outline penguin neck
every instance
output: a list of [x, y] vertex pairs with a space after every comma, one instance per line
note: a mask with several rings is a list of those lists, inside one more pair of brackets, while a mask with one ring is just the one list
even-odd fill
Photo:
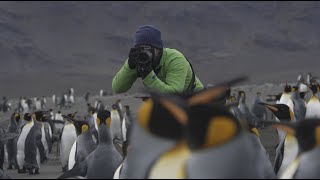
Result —
[[292, 93], [292, 97], [296, 99], [300, 98], [299, 97], [299, 93], [300, 92], [296, 91]]
[[106, 126], [108, 125], [102, 124], [101, 124], [98, 129], [99, 131], [99, 144], [113, 144], [111, 136], [111, 133], [109, 127]]
[[239, 101], [241, 104], [245, 104], [246, 102], [246, 98], [245, 97], [241, 97]]
[[310, 100], [310, 102], [319, 102], [319, 100], [317, 96], [315, 95], [317, 94], [313, 94]]
[[88, 139], [92, 138], [92, 132], [91, 134], [90, 130], [89, 130], [85, 132], [83, 132], [79, 135], [82, 135], [80, 136], [86, 139]]
[[16, 129], [18, 127], [18, 123], [15, 118], [12, 118], [10, 121], [10, 129]]

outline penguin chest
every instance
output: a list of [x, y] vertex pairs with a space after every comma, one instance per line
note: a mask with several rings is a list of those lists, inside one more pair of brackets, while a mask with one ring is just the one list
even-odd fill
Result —
[[98, 131], [99, 127], [98, 129], [98, 125], [96, 121], [97, 117], [97, 113], [95, 113], [93, 114], [94, 120], [95, 129]]
[[112, 111], [111, 116], [111, 123], [110, 127], [112, 136], [112, 139], [117, 139], [121, 140], [121, 124], [120, 117], [117, 113], [113, 113]]
[[289, 108], [290, 106], [291, 111], [292, 110], [294, 109], [294, 105], [292, 99], [291, 100], [291, 95], [286, 93], [283, 93], [280, 99], [279, 104], [286, 104]]
[[127, 131], [126, 124], [126, 120], [125, 118], [122, 122], [122, 128], [121, 126], [122, 130], [122, 133], [123, 141], [126, 141]]
[[295, 137], [291, 136], [292, 135], [287, 135], [285, 141], [284, 146], [283, 159], [282, 164], [279, 170], [278, 174], [280, 175], [284, 174], [283, 173], [286, 169], [296, 158], [298, 154], [298, 143]]
[[311, 101], [310, 99], [310, 103], [309, 101], [306, 108], [306, 116], [304, 117], [309, 118], [320, 118], [320, 102], [312, 99]]
[[61, 162], [63, 166], [67, 164], [69, 158], [69, 154], [73, 145], [76, 140], [77, 137], [74, 125], [72, 124], [66, 124], [64, 128], [62, 133], [61, 140]]
[[26, 139], [30, 131], [34, 124], [33, 121], [31, 121], [24, 125], [24, 126], [21, 131], [20, 135], [17, 142], [17, 160], [19, 168], [22, 169], [24, 164], [25, 154], [25, 145]]
[[159, 178], [165, 179], [169, 179], [167, 178], [173, 179], [177, 179], [185, 178], [185, 170], [184, 170], [187, 160], [188, 159], [190, 155], [190, 151], [186, 148], [186, 145], [182, 144], [175, 147], [164, 154], [157, 160], [151, 169], [149, 173], [149, 177], [147, 178], [154, 179], [161, 179]]
[[280, 179], [293, 179], [295, 174], [296, 174], [297, 171], [300, 163], [300, 158], [298, 158], [294, 160], [288, 167], [281, 176]]
[[68, 160], [68, 170], [72, 169], [74, 165], [76, 162], [75, 160], [77, 148], [77, 144], [76, 140], [73, 144], [71, 149], [70, 152]]
[[46, 156], [48, 157], [49, 153], [49, 151], [48, 142], [47, 142], [45, 129], [43, 123], [41, 126], [41, 135], [42, 133], [41, 141], [44, 147]]

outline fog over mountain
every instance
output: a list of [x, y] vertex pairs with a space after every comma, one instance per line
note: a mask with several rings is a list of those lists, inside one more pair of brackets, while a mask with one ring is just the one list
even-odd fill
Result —
[[[165, 46], [179, 50], [190, 59], [198, 76], [204, 84], [218, 82], [242, 74], [247, 74], [250, 78], [249, 84], [280, 83], [287, 81], [295, 81], [297, 75], [301, 72], [313, 72], [316, 76], [320, 65], [318, 58], [320, 54], [320, 2], [174, 2], [97, 2], [9, 2], [0, 2], [0, 96], [38, 96], [62, 93], [72, 86], [79, 95], [89, 91], [96, 94], [100, 88], [111, 90], [111, 84], [112, 78], [121, 67], [133, 43], [133, 34], [139, 26], [146, 24], [152, 24], [158, 27], [161, 32]], [[141, 82], [137, 82], [129, 92], [135, 92], [142, 86]]]

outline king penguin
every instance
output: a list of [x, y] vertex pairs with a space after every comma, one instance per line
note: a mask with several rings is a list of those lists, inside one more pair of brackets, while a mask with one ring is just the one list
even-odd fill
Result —
[[293, 86], [295, 87], [292, 87], [292, 94], [291, 98], [294, 104], [294, 114], [297, 121], [299, 121], [303, 120], [306, 114], [306, 103], [304, 99], [299, 95], [299, 90], [297, 86]]
[[40, 163], [40, 153], [38, 148], [38, 144], [41, 139], [41, 132], [39, 128], [34, 128], [35, 124], [33, 116], [33, 114], [26, 113], [24, 116], [24, 120], [28, 122], [22, 127], [20, 135], [17, 142], [17, 155], [18, 173], [26, 173], [26, 170], [28, 170], [30, 174], [33, 174], [33, 169], [37, 169], [35, 173], [39, 173]]
[[263, 102], [262, 95], [261, 97], [261, 92], [257, 92], [256, 94], [256, 98], [253, 105], [251, 110], [253, 115], [257, 117], [261, 123], [262, 122], [265, 121], [267, 117], [267, 113], [266, 109], [262, 107], [262, 106], [257, 103], [259, 103]]
[[114, 104], [112, 105], [111, 116], [111, 123], [110, 128], [112, 136], [113, 142], [117, 148], [118, 149], [119, 149], [118, 147], [122, 145], [123, 141], [122, 126], [122, 122], [119, 111], [117, 108], [118, 107]]
[[3, 170], [3, 165], [5, 157], [5, 143], [6, 145], [8, 141], [13, 141], [11, 140], [18, 139], [16, 138], [20, 135], [16, 132], [5, 132], [5, 129], [4, 129], [0, 127], [0, 169]]
[[[8, 169], [18, 169], [17, 162], [16, 163], [17, 147], [17, 143], [18, 137], [13, 139], [12, 139], [7, 142], [6, 146], [8, 154]], [[11, 117], [9, 126], [7, 132], [20, 134], [20, 130], [19, 126], [21, 119], [20, 114], [18, 113], [13, 113]]]
[[[277, 174], [277, 175], [281, 175], [285, 170], [291, 162], [293, 162], [296, 157], [297, 157], [299, 149], [297, 140], [293, 135], [286, 132], [282, 130], [277, 129], [279, 136], [279, 143], [276, 149], [276, 153], [274, 165], [274, 169]], [[274, 105], [263, 103], [260, 104], [264, 106], [267, 108], [272, 111], [272, 112], [280, 121], [281, 122], [297, 122], [293, 119], [295, 119], [294, 114], [290, 107], [284, 104], [276, 104]]]
[[312, 95], [306, 106], [306, 112], [305, 117], [306, 119], [315, 118], [320, 118], [320, 103], [319, 99], [316, 94], [319, 92], [319, 89], [317, 84], [314, 83], [310, 85], [310, 89], [312, 90]]
[[320, 172], [317, 170], [320, 168], [320, 164], [318, 158], [320, 155], [320, 119], [308, 119], [303, 121], [299, 121], [296, 123], [275, 123], [274, 127], [282, 128], [289, 133], [293, 135], [297, 138], [299, 145], [299, 149], [300, 149], [299, 153], [297, 157], [279, 177], [281, 179], [316, 179], [320, 178]]
[[89, 126], [92, 136], [93, 140], [98, 144], [99, 143], [98, 132], [98, 125], [96, 124], [96, 120], [95, 120], [97, 116], [97, 114], [94, 108], [93, 107], [89, 107], [88, 114], [88, 115], [85, 120], [88, 122]]
[[188, 120], [187, 114], [185, 109], [187, 108], [186, 103], [176, 97], [167, 95], [166, 96], [151, 92], [151, 99], [146, 101], [140, 108], [138, 115], [138, 123], [146, 132], [158, 137], [174, 142], [174, 146], [167, 150], [161, 153], [149, 166], [144, 178], [156, 179], [161, 178], [165, 179], [170, 178], [184, 178], [181, 174], [181, 172], [190, 154], [190, 153], [183, 135], [183, 129], [186, 124]]
[[26, 173], [26, 170], [24, 166], [25, 160], [25, 149], [29, 147], [29, 146], [30, 145], [26, 146], [26, 140], [29, 133], [34, 124], [33, 120], [32, 119], [31, 114], [27, 113], [24, 115], [24, 119], [27, 123], [23, 126], [21, 128], [21, 132], [18, 139], [17, 144], [17, 158], [16, 156], [18, 167], [18, 173]]
[[249, 109], [249, 108], [246, 103], [246, 95], [244, 91], [239, 91], [238, 93], [239, 105], [238, 107], [243, 116], [248, 120], [246, 121], [250, 121], [250, 124], [253, 124], [255, 126], [260, 126], [262, 123], [262, 119], [260, 119], [253, 115]]
[[85, 160], [80, 163], [76, 165], [70, 170], [61, 175], [58, 179], [63, 179], [71, 177], [80, 176], [90, 179], [93, 178], [98, 178], [109, 179], [113, 178], [113, 176], [117, 168], [122, 162], [122, 157], [118, 151], [115, 148], [113, 144], [109, 127], [111, 122], [110, 111], [106, 110], [98, 112], [96, 120], [99, 128], [99, 143], [97, 147]]
[[[62, 172], [64, 172], [68, 169], [68, 165], [69, 155], [72, 148], [73, 143], [75, 142], [77, 137], [76, 132], [76, 130], [74, 124], [69, 122], [67, 120], [62, 130], [61, 136], [60, 155], [61, 153], [60, 159], [62, 167]], [[76, 114], [78, 112], [71, 114], [66, 115], [69, 116], [73, 118]], [[64, 117], [66, 116], [61, 115]]]
[[[188, 113], [188, 121], [185, 132], [188, 146], [191, 151], [191, 154], [185, 166], [183, 173], [185, 178], [195, 179], [196, 178], [274, 178], [275, 176], [270, 161], [269, 163], [264, 151], [261, 151], [251, 138], [251, 134], [244, 130], [240, 122], [230, 111], [228, 107], [220, 104], [210, 103], [209, 97], [216, 97], [223, 93], [224, 89], [223, 86], [214, 88], [208, 89], [188, 99], [189, 108]], [[248, 165], [243, 165], [244, 161]]]
[[46, 140], [48, 144], [48, 152], [51, 153], [52, 149], [53, 139], [52, 128], [49, 122], [51, 121], [51, 116], [50, 114], [48, 118], [47, 116], [43, 122], [42, 121], [44, 128]]
[[77, 136], [76, 140], [73, 144], [71, 150], [69, 154], [68, 163], [68, 170], [72, 169], [74, 165], [80, 163], [92, 152], [96, 149], [97, 145], [94, 141], [93, 142], [92, 136], [88, 122], [84, 121], [77, 120], [69, 116], [62, 116], [72, 123], [75, 127]]
[[132, 124], [134, 120], [131, 113], [130, 109], [131, 108], [127, 105], [124, 106], [125, 110], [124, 115], [124, 119], [122, 125], [122, 129], [124, 140], [123, 144], [121, 149], [122, 149], [123, 162], [122, 163], [117, 169], [114, 175], [113, 179], [119, 179], [127, 176], [128, 167], [127, 158], [127, 154], [129, 150], [130, 152], [131, 144], [130, 140], [132, 129]]
[[46, 112], [44, 111], [38, 111], [33, 114], [34, 119], [34, 122], [35, 124], [33, 128], [36, 128], [35, 131], [39, 129], [40, 133], [41, 133], [40, 138], [41, 136], [40, 142], [36, 142], [39, 144], [37, 144], [39, 149], [40, 155], [40, 162], [43, 163], [48, 160], [49, 152], [49, 148], [46, 136], [44, 124], [42, 123], [46, 122], [48, 117], [45, 116]]
[[286, 84], [284, 90], [284, 92], [283, 92], [279, 101], [277, 104], [284, 104], [288, 106], [289, 106], [292, 111], [294, 110], [294, 104], [291, 98], [292, 87], [288, 84]]

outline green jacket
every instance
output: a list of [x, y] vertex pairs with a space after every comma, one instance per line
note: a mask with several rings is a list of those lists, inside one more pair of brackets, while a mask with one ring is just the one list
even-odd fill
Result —
[[[155, 71], [151, 71], [143, 81], [144, 85], [149, 88], [163, 93], [178, 93], [182, 92], [187, 89], [192, 79], [192, 70], [188, 62], [185, 58], [183, 54], [176, 50], [168, 48], [164, 48], [162, 57], [159, 64], [156, 68], [162, 67], [161, 68], [157, 76], [154, 72]], [[112, 82], [112, 89], [113, 93], [123, 93], [129, 90], [138, 77], [137, 71], [134, 69], [130, 69], [127, 60], [126, 60], [125, 64], [115, 76]], [[194, 91], [200, 91], [205, 87], [196, 76], [196, 86]]]

